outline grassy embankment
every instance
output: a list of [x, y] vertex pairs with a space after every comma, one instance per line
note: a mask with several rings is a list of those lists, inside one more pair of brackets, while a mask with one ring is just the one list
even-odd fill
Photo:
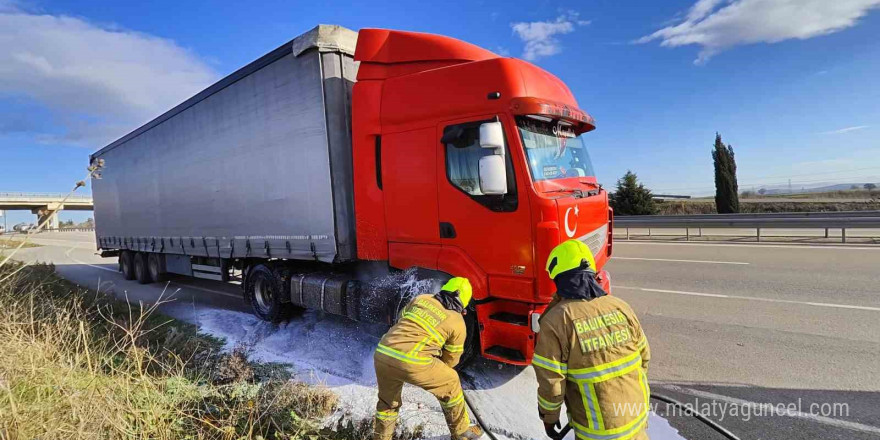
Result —
[[[336, 410], [337, 396], [325, 388], [294, 381], [284, 366], [251, 362], [244, 351], [222, 352], [220, 341], [198, 333], [193, 326], [162, 316], [152, 307], [129, 306], [103, 294], [81, 288], [58, 277], [49, 264], [27, 267], [0, 284], [0, 440], [50, 439], [307, 439], [348, 440], [369, 438], [370, 422], [340, 423], [331, 430], [322, 426], [322, 421]], [[9, 263], [0, 269], [0, 281], [17, 268]], [[410, 438], [418, 434], [407, 433], [400, 436]]]

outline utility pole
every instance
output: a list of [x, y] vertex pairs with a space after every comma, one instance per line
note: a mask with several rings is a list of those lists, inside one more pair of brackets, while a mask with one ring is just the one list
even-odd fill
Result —
[[6, 210], [2, 210], [1, 212], [0, 210], [0, 216], [2, 216], [3, 217], [4, 225], [3, 233], [8, 233], [7, 215], [7, 211]]
[[792, 194], [792, 188], [791, 179], [788, 179], [788, 193], [791, 194]]

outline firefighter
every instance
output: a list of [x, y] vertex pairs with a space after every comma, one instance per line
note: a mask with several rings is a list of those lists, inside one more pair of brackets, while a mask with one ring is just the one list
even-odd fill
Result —
[[374, 440], [390, 440], [394, 432], [401, 404], [401, 393], [404, 383], [409, 383], [425, 389], [438, 399], [443, 410], [453, 440], [475, 440], [484, 433], [478, 425], [471, 426], [458, 374], [453, 368], [457, 365], [463, 352], [466, 338], [466, 328], [463, 315], [472, 295], [472, 288], [467, 278], [457, 277], [448, 281], [437, 295], [424, 294], [416, 297], [405, 306], [398, 321], [382, 338], [374, 354], [379, 399], [375, 419]]
[[650, 392], [647, 380], [647, 367], [650, 357], [648, 344], [639, 321], [630, 306], [621, 299], [608, 295], [597, 282], [595, 261], [588, 247], [578, 240], [569, 240], [552, 249], [545, 268], [557, 287], [556, 298], [540, 319], [540, 329], [532, 362], [538, 382], [538, 410], [548, 436], [555, 439], [559, 437], [559, 415], [564, 402], [566, 407], [570, 426], [578, 439], [626, 440], [630, 439], [647, 440], [646, 425]]

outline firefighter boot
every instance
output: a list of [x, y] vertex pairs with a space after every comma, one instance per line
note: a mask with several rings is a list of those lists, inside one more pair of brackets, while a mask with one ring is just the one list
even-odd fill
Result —
[[458, 436], [458, 439], [452, 439], [455, 440], [476, 440], [483, 436], [483, 430], [480, 426], [476, 425], [472, 425], [463, 433]]

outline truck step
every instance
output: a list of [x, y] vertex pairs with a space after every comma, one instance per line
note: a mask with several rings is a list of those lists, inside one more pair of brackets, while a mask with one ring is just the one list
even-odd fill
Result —
[[486, 353], [495, 356], [502, 358], [507, 359], [513, 362], [525, 362], [526, 358], [521, 351], [508, 347], [504, 347], [500, 345], [493, 345], [486, 350]]
[[504, 347], [499, 345], [495, 345], [487, 349], [485, 353], [495, 356], [506, 359], [513, 362], [525, 362], [526, 358], [521, 351], [507, 347]]
[[489, 316], [490, 319], [493, 320], [521, 326], [529, 326], [528, 316], [507, 312], [499, 312]]

